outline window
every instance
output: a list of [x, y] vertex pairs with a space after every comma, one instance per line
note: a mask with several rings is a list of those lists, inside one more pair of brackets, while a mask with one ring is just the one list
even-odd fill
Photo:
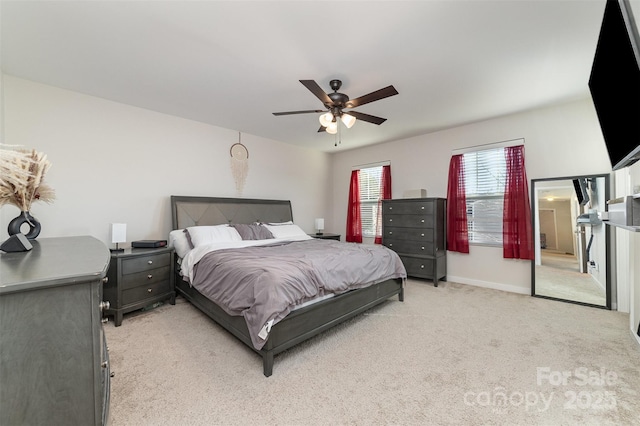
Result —
[[376, 227], [378, 212], [379, 201], [381, 197], [382, 166], [373, 167], [360, 169], [359, 182], [360, 205], [362, 232], [362, 237], [375, 237], [376, 233]]
[[506, 178], [506, 165], [504, 148], [491, 149], [463, 154], [465, 176], [465, 187], [469, 243], [496, 245], [502, 245], [504, 194]]

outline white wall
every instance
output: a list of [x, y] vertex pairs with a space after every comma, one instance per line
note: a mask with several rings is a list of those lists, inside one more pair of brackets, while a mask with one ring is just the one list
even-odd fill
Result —
[[[448, 168], [452, 150], [472, 146], [521, 138], [525, 138], [525, 159], [528, 178], [533, 179], [578, 175], [610, 173], [611, 167], [591, 99], [585, 99], [561, 105], [513, 115], [411, 138], [334, 154], [332, 166], [334, 179], [333, 187], [334, 223], [346, 223], [349, 177], [353, 166], [387, 160], [391, 161], [392, 179], [392, 191], [394, 198], [400, 198], [406, 189], [426, 188], [428, 197], [446, 197]], [[502, 259], [502, 248], [472, 245], [469, 254], [448, 253], [448, 280], [452, 281], [529, 294], [531, 285], [531, 261]], [[348, 136], [343, 138], [343, 144], [348, 144]]]
[[[640, 338], [636, 334], [640, 321], [640, 232], [634, 232], [614, 226], [616, 237], [616, 278], [618, 285], [619, 310], [630, 313], [630, 329], [640, 344]], [[621, 197], [631, 195], [635, 187], [640, 186], [640, 161], [633, 165], [615, 172], [616, 187], [615, 192], [615, 197]]]
[[[53, 166], [45, 179], [56, 191], [57, 198], [53, 204], [33, 203], [32, 212], [42, 225], [41, 237], [80, 235], [92, 235], [110, 245], [109, 224], [114, 221], [127, 223], [127, 241], [142, 239], [166, 239], [171, 226], [170, 195], [185, 195], [237, 197], [236, 189], [230, 168], [230, 146], [238, 141], [238, 132], [105, 100], [4, 75], [3, 79], [4, 103], [4, 143], [22, 145], [46, 153]], [[295, 221], [307, 232], [314, 232], [314, 217], [325, 217], [328, 233], [336, 227], [331, 221], [330, 188], [330, 155], [243, 133], [242, 142], [249, 150], [249, 171], [242, 197], [250, 198], [291, 199]], [[0, 208], [0, 241], [7, 239], [7, 223], [20, 212], [16, 207], [7, 205]]]

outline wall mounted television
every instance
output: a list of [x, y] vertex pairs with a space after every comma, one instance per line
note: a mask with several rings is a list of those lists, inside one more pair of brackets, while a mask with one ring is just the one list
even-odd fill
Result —
[[586, 179], [582, 178], [576, 178], [578, 179], [573, 179], [573, 183], [576, 194], [577, 199], [580, 205], [586, 205], [590, 200], [587, 185]]
[[631, 8], [628, 0], [607, 0], [589, 81], [589, 87], [613, 170], [617, 170], [631, 165], [640, 159], [640, 39]]

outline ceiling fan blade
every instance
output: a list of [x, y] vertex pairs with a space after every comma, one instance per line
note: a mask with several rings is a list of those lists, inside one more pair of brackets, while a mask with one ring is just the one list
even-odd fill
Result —
[[345, 111], [345, 114], [353, 115], [356, 119], [368, 122], [379, 125], [385, 122], [388, 119], [362, 113], [355, 111]]
[[375, 101], [388, 97], [393, 96], [398, 94], [397, 90], [391, 85], [386, 87], [362, 96], [348, 101], [347, 100], [345, 108], [353, 108]]
[[323, 102], [323, 104], [327, 104], [331, 105], [333, 103], [331, 99], [323, 89], [313, 80], [299, 80], [304, 86], [314, 94], [317, 98]]
[[276, 116], [287, 115], [297, 114], [314, 113], [321, 113], [326, 111], [324, 110], [303, 110], [299, 111], [295, 111], [281, 112], [277, 112], [271, 113]]
[[319, 130], [318, 128], [318, 133], [323, 132], [324, 132], [326, 131], [326, 127], [322, 126], [320, 126]]

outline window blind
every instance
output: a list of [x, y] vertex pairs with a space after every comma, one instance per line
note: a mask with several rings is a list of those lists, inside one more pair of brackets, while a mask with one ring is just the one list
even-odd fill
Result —
[[465, 173], [465, 187], [469, 241], [471, 243], [502, 245], [502, 234], [504, 191], [506, 179], [506, 163], [504, 153], [504, 148], [496, 148], [463, 154]]
[[370, 237], [375, 237], [376, 223], [378, 212], [378, 202], [381, 196], [381, 186], [382, 166], [365, 168], [360, 169], [359, 183], [360, 203], [362, 230], [363, 236]]

